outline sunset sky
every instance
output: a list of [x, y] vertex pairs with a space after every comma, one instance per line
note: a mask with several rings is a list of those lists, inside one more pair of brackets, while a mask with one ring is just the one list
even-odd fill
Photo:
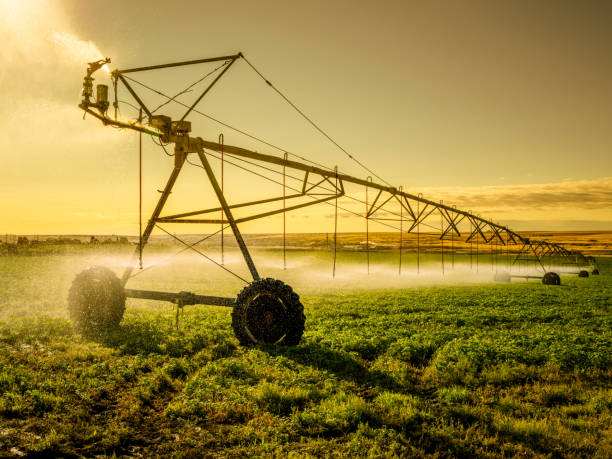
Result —
[[[612, 3], [607, 1], [378, 1], [222, 1], [64, 1], [0, 0], [0, 129], [2, 133], [0, 173], [0, 234], [137, 234], [138, 134], [105, 127], [77, 109], [87, 62], [111, 56], [113, 69], [232, 54], [241, 50], [260, 71], [345, 148], [389, 182], [413, 192], [483, 214], [519, 230], [612, 230], [612, 26]], [[242, 61], [238, 61], [200, 105], [201, 110], [303, 156], [361, 177], [368, 175], [306, 123]], [[144, 137], [145, 212], [150, 212], [172, 166], [172, 160]], [[185, 174], [184, 188], [177, 189], [170, 208], [181, 211], [214, 206], [201, 173], [193, 168]], [[207, 65], [133, 77], [174, 95], [215, 67]], [[194, 134], [213, 141], [223, 132], [226, 143], [278, 154], [205, 119], [193, 117]], [[329, 208], [325, 206], [290, 216], [288, 231], [329, 231]], [[235, 175], [228, 169], [228, 197], [235, 201], [249, 198], [258, 181]], [[279, 231], [278, 218], [245, 225], [246, 231]], [[120, 106], [124, 119], [136, 116], [128, 105]], [[100, 71], [95, 82], [108, 82]], [[360, 230], [357, 222], [344, 230]]]

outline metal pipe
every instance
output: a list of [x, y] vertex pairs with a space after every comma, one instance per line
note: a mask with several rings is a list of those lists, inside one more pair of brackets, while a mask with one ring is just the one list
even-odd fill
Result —
[[416, 226], [417, 230], [417, 274], [420, 274], [420, 225], [419, 221], [420, 215], [420, 201], [417, 201], [417, 222]]
[[149, 118], [150, 119], [152, 115], [150, 111], [136, 93], [133, 89], [128, 83], [126, 79], [120, 74], [118, 74], [118, 77], [121, 81], [126, 87], [132, 96], [137, 102], [139, 105], [145, 112]]
[[[143, 268], [142, 255], [143, 250], [142, 237], [142, 132], [139, 132], [139, 267], [142, 271]], [[139, 123], [142, 119], [142, 108], [139, 111]]]
[[233, 64], [237, 60], [234, 57], [229, 63], [210, 84], [204, 91], [189, 108], [182, 117], [179, 121], [184, 121], [187, 116], [210, 90], [225, 73]]
[[176, 303], [180, 300], [182, 305], [193, 305], [197, 304], [208, 305], [232, 307], [235, 305], [235, 298], [218, 297], [214, 296], [199, 295], [189, 292], [181, 292], [175, 293], [143, 290], [127, 289], [123, 289], [127, 298], [146, 299]]
[[[334, 226], [334, 245], [333, 268], [333, 278], [335, 278], [336, 268], [337, 241], [337, 228], [338, 206], [338, 200], [336, 194], [335, 203]], [[335, 169], [336, 191], [338, 186], [338, 179], [337, 166], [335, 166]]]
[[[467, 212], [428, 200], [423, 198], [421, 193], [417, 196], [400, 191], [396, 188], [375, 183], [345, 174], [338, 174], [337, 168], [333, 171], [282, 158], [255, 152], [235, 146], [226, 146], [219, 143], [206, 141], [199, 138], [195, 139], [189, 138], [189, 142], [196, 141], [199, 148], [207, 148], [221, 152], [227, 152], [234, 155], [280, 165], [304, 171], [319, 174], [330, 182], [329, 178], [333, 174], [341, 184], [346, 180], [347, 182], [361, 185], [388, 192], [393, 196], [398, 195], [408, 199], [425, 204], [425, 208], [431, 205], [432, 209], [425, 217], [421, 213], [408, 231], [409, 233], [435, 210], [454, 213], [469, 218], [486, 243], [490, 242], [483, 234], [481, 228], [488, 225], [493, 233], [491, 239], [499, 235], [500, 230], [505, 231], [510, 238], [525, 242], [525, 238], [506, 227]], [[104, 123], [135, 130], [159, 137], [161, 133], [139, 126], [114, 120], [96, 113], [91, 109], [85, 100], [79, 105], [83, 110], [99, 119]], [[147, 70], [208, 61], [221, 60], [221, 58], [194, 61], [133, 69], [129, 69], [125, 71], [117, 71], [113, 73], [124, 83], [145, 112], [150, 116], [149, 111], [120, 74], [131, 71]], [[218, 79], [220, 75], [189, 109], [183, 118], [187, 115]], [[241, 54], [226, 57], [234, 59], [225, 68], [221, 74], [223, 74]], [[458, 232], [453, 218], [449, 216], [449, 225]], [[472, 235], [465, 242], [471, 241]], [[375, 211], [379, 209], [372, 209], [368, 212]], [[477, 265], [479, 261], [477, 252]], [[565, 252], [563, 256], [569, 256]]]
[[[242, 223], [269, 216], [297, 209], [322, 203], [342, 196], [342, 192], [337, 195], [329, 195], [324, 198], [288, 207], [284, 209], [280, 209], [261, 213], [237, 219], [232, 219], [237, 223]], [[230, 223], [229, 218], [223, 221], [216, 219], [177, 219], [166, 217], [162, 218], [158, 218], [156, 222], [165, 223], [192, 223], [213, 224]]]
[[254, 281], [261, 279], [246, 245], [238, 228], [236, 222], [218, 183], [207, 159], [205, 155], [201, 149], [198, 149], [198, 154], [219, 201], [222, 207], [242, 253], [246, 263]]
[[122, 74], [129, 73], [152, 70], [166, 68], [182, 66], [198, 64], [203, 63], [214, 62], [226, 60], [235, 60], [240, 57], [242, 57], [242, 53], [238, 53], [233, 55], [219, 57], [194, 60], [165, 64], [150, 66], [133, 68], [114, 71], [118, 74]]
[[[366, 208], [366, 213], [365, 217], [366, 221], [366, 252], [367, 270], [367, 274], [371, 273], [370, 272], [370, 264], [369, 241], [369, 208], [368, 187], [367, 184], [365, 188], [366, 196], [365, 202]], [[372, 177], [368, 175], [366, 181], [372, 181]]]
[[[402, 255], [403, 233], [403, 206], [401, 200], [400, 203], [400, 226], [399, 233], [400, 237], [399, 244], [399, 262], [398, 275], [401, 275], [402, 261]], [[402, 187], [400, 185], [399, 189], [400, 193], [402, 191]]]
[[[286, 176], [285, 165], [283, 165], [283, 269], [287, 269], [286, 256], [286, 198]], [[284, 159], [287, 160], [288, 158], [288, 153], [284, 153]]]
[[[444, 235], [442, 235], [440, 239], [441, 241], [441, 265], [442, 275], [444, 276], [445, 272], [444, 255]], [[441, 211], [440, 213], [441, 229], [441, 233], [443, 233], [443, 215]], [[440, 204], [444, 203], [440, 200]]]
[[103, 124], [108, 125], [116, 126], [117, 127], [130, 129], [148, 134], [157, 137], [161, 137], [160, 133], [147, 128], [143, 126], [137, 125], [132, 123], [117, 121], [103, 116], [97, 113], [92, 110], [87, 106], [82, 103], [78, 106], [87, 113], [95, 117], [103, 122]]
[[[404, 192], [399, 192], [397, 188], [379, 184], [345, 174], [338, 173], [338, 180], [344, 182], [367, 186], [381, 191], [385, 191], [393, 195], [398, 195], [442, 209], [472, 218], [484, 224], [490, 225], [511, 233], [520, 240], [524, 239], [519, 234], [514, 232], [508, 228], [482, 218], [464, 211], [423, 198], [421, 193], [419, 196]], [[286, 160], [282, 158], [256, 152], [236, 146], [224, 145], [226, 152], [233, 155], [280, 165], [284, 164], [289, 168], [305, 171], [312, 173], [318, 174], [324, 177], [333, 177], [336, 172], [291, 160]], [[201, 139], [202, 147], [216, 151], [220, 151], [220, 145], [217, 143]]]
[[[220, 211], [223, 211], [223, 207], [216, 207], [214, 208], [206, 209], [165, 216], [159, 218], [158, 221], [173, 220], [190, 216], [199, 215]], [[282, 197], [273, 197], [275, 198], [270, 198], [242, 203], [229, 205], [228, 207], [232, 209], [267, 203], [278, 201], [282, 200]], [[290, 199], [304, 196], [304, 194], [300, 193], [286, 196], [286, 199]]]
[[[219, 142], [221, 145], [221, 190], [224, 194], [224, 150], [223, 146], [224, 142], [224, 137], [222, 133], [219, 136]], [[225, 224], [221, 223], [221, 264], [224, 265], [224, 225]], [[222, 207], [219, 209], [221, 213], [221, 221], [224, 221], [224, 216], [223, 209]]]

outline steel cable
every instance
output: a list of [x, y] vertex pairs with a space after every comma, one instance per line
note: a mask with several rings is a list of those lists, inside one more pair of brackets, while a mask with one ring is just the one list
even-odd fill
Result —
[[[135, 277], [152, 268], [167, 261], [168, 261], [182, 253], [192, 248], [209, 239], [222, 231], [220, 228], [219, 230], [213, 233], [207, 235], [194, 243], [187, 246], [175, 253], [165, 258], [159, 263], [155, 265], [151, 265], [140, 270], [130, 276], [130, 278]], [[231, 226], [227, 225], [222, 229], [227, 229]]]
[[256, 69], [244, 55], [241, 55], [243, 59], [266, 83], [269, 86], [278, 94], [308, 122], [325, 137], [351, 159], [368, 172], [386, 184], [392, 186], [390, 183], [383, 179], [366, 166], [353, 155], [341, 146], [316, 124], [286, 96], [268, 80]]
[[[194, 112], [236, 132], [261, 143], [282, 152], [309, 163], [327, 170], [331, 171], [334, 169], [320, 163], [313, 161], [284, 149], [233, 126], [230, 125], [207, 114], [196, 109], [193, 109]], [[157, 94], [170, 100], [171, 97], [145, 84], [126, 75], [122, 75], [127, 79]], [[172, 101], [186, 108], [189, 108], [189, 106], [177, 100]]]
[[165, 102], [161, 104], [153, 110], [152, 109], [151, 114], [155, 113], [158, 110], [162, 107], [173, 101], [178, 97], [183, 94], [190, 91], [193, 87], [201, 82], [214, 73], [218, 70], [226, 66], [231, 61], [225, 61], [224, 63], [211, 71], [202, 77], [174, 96], [170, 98]]
[[219, 267], [241, 280], [247, 284], [251, 283], [226, 267], [217, 262], [202, 252], [196, 249], [193, 245], [189, 246], [187, 243], [158, 225], [156, 224], [155, 226], [176, 240], [202, 256]]

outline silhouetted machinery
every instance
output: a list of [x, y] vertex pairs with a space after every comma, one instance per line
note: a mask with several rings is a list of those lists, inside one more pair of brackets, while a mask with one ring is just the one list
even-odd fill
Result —
[[[373, 189], [378, 194], [372, 203], [366, 202], [366, 220], [375, 220], [386, 204], [392, 202], [401, 207], [400, 224], [408, 223], [401, 231], [411, 233], [430, 216], [439, 214], [444, 224], [440, 230], [442, 242], [449, 235], [462, 238], [459, 223], [465, 220], [471, 225], [465, 242], [475, 240], [505, 246], [513, 244], [520, 248], [514, 262], [529, 252], [537, 266], [541, 267], [543, 276], [539, 276], [544, 284], [559, 285], [560, 275], [547, 269], [556, 260], [578, 257], [557, 244], [526, 239], [508, 228], [465, 211], [404, 192], [399, 188], [344, 174], [309, 161], [291, 161], [286, 152], [283, 158], [261, 153], [192, 136], [190, 122], [186, 118], [209, 91], [237, 60], [246, 58], [239, 52], [235, 55], [112, 71], [111, 76], [114, 93], [114, 118], [107, 113], [110, 106], [108, 85], [97, 84], [94, 101], [93, 73], [110, 63], [110, 58], [90, 63], [84, 81], [80, 108], [108, 125], [134, 130], [154, 137], [163, 145], [174, 144], [174, 165], [151, 216], [141, 234], [134, 260], [119, 279], [111, 269], [93, 266], [77, 275], [69, 292], [68, 301], [71, 318], [84, 331], [95, 332], [118, 326], [122, 319], [127, 298], [167, 301], [182, 306], [198, 304], [232, 307], [232, 327], [240, 343], [246, 345], [260, 342], [297, 345], [303, 335], [305, 320], [304, 309], [298, 296], [291, 287], [279, 280], [261, 277], [239, 229], [240, 223], [332, 201], [335, 206], [337, 220], [338, 198], [345, 195], [344, 183], [348, 183]], [[181, 291], [177, 293], [130, 289], [126, 286], [153, 231], [161, 223], [208, 223], [231, 229], [252, 279], [247, 280], [206, 256], [212, 262], [244, 281], [247, 286], [234, 298], [204, 295]], [[216, 76], [191, 106], [183, 104], [187, 109], [180, 119], [173, 120], [169, 116], [154, 114], [145, 104], [128, 80], [135, 81], [127, 76], [132, 73], [223, 61]], [[208, 159], [212, 152], [253, 163], [278, 166], [302, 174], [301, 185], [292, 194], [286, 195], [283, 183], [283, 195], [261, 200], [230, 204]], [[161, 215], [167, 200], [189, 155], [196, 157], [213, 189], [219, 205], [211, 208], [171, 215]], [[120, 121], [117, 116], [119, 83], [125, 87], [139, 108], [141, 115], [136, 122]], [[234, 217], [234, 209], [255, 209], [257, 205], [283, 202], [282, 206], [272, 211], [258, 212], [239, 218]], [[529, 277], [509, 271], [496, 272], [496, 280], [507, 283], [514, 277]], [[286, 202], [301, 200], [298, 204], [286, 206]], [[177, 102], [175, 97], [164, 96], [170, 102]], [[190, 249], [195, 245], [182, 242]], [[263, 78], [250, 62], [246, 62]]]

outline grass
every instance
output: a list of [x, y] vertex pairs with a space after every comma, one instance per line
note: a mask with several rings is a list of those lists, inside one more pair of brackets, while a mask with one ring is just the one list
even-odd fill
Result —
[[[397, 456], [488, 457], [511, 456], [540, 457], [610, 457], [612, 453], [612, 275], [612, 260], [600, 259], [602, 275], [583, 279], [567, 275], [559, 288], [534, 282], [356, 290], [305, 289], [306, 331], [301, 345], [293, 348], [262, 346], [241, 349], [233, 335], [227, 309], [197, 305], [186, 309], [177, 332], [171, 305], [131, 301], [119, 330], [89, 340], [77, 334], [65, 315], [65, 297], [72, 278], [89, 260], [67, 256], [0, 257], [0, 456], [101, 456], [126, 455], [191, 457], [196, 456]], [[181, 270], [151, 280], [159, 289], [171, 288]], [[185, 271], [188, 282], [197, 287], [197, 279]]]

